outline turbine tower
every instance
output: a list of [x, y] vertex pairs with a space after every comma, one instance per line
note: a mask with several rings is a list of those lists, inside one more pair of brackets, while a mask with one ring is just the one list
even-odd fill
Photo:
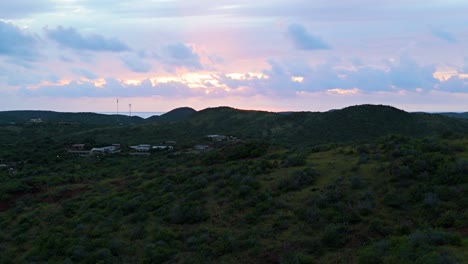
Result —
[[131, 107], [133, 105], [129, 104], [129, 116], [131, 117], [132, 116]]
[[119, 101], [117, 98], [117, 116], [119, 113]]

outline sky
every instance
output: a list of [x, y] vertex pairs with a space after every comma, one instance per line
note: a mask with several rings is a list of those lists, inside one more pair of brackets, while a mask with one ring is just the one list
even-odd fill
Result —
[[130, 103], [134, 112], [164, 112], [179, 107], [188, 106], [197, 109], [220, 106], [271, 111], [324, 111], [360, 104], [379, 104], [390, 105], [409, 111], [468, 111], [468, 1], [464, 0], [326, 0], [271, 0], [267, 1], [149, 0], [17, 0], [13, 1], [0, 1], [0, 111], [29, 109], [74, 112], [127, 112]]

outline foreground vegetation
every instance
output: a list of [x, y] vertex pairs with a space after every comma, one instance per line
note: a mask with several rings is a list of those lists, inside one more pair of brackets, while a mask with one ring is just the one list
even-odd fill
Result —
[[[46, 262], [51, 263], [299, 263], [468, 263], [468, 137], [444, 133], [440, 136], [414, 137], [395, 135], [381, 136], [374, 140], [355, 142], [332, 142], [304, 147], [256, 139], [219, 145], [211, 151], [198, 153], [181, 151], [182, 147], [173, 152], [159, 152], [147, 157], [133, 157], [122, 154], [102, 156], [77, 157], [65, 155], [64, 147], [78, 137], [99, 143], [99, 137], [88, 136], [97, 128], [87, 125], [59, 130], [52, 125], [42, 125], [32, 134], [29, 127], [1, 127], [0, 132], [4, 135], [0, 151], [0, 157], [15, 170], [0, 167], [0, 263]], [[135, 140], [143, 140], [147, 128], [133, 128], [143, 134], [134, 133]], [[186, 143], [198, 140], [195, 136]]]

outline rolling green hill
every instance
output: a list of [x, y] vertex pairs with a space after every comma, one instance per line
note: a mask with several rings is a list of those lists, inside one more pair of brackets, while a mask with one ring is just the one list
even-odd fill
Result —
[[441, 115], [453, 117], [458, 118], [468, 119], [468, 112], [460, 113], [446, 112], [448, 113], [438, 113]]
[[434, 114], [410, 113], [388, 106], [362, 105], [323, 113], [317, 112], [296, 112], [288, 114], [281, 114], [269, 112], [240, 110], [227, 107], [211, 108], [192, 113], [183, 120], [169, 123], [156, 122], [132, 127], [113, 127], [103, 128], [90, 133], [82, 132], [70, 136], [76, 141], [95, 133], [98, 140], [106, 140], [116, 142], [151, 142], [171, 139], [189, 144], [201, 139], [206, 135], [213, 134], [229, 135], [248, 140], [262, 140], [279, 144], [295, 146], [307, 146], [335, 142], [368, 141], [387, 135], [396, 134], [411, 136], [431, 136], [445, 134], [468, 133], [468, 121]]
[[93, 113], [65, 113], [49, 111], [34, 111], [8, 111], [0, 112], [0, 124], [19, 123], [24, 123], [29, 121], [32, 119], [40, 119], [45, 122], [52, 122], [57, 123], [59, 122], [74, 123], [101, 125], [137, 124], [140, 124], [146, 122], [143, 118], [135, 116], [130, 117], [123, 115], [109, 115]]
[[[147, 119], [117, 115], [103, 115], [91, 113], [61, 113], [45, 111], [18, 111], [0, 112], [0, 123], [7, 124], [11, 122], [23, 123], [33, 118], [40, 118], [47, 122], [67, 122], [85, 125], [95, 125], [105, 127], [99, 130], [98, 137], [106, 138], [112, 141], [132, 141], [136, 139], [144, 141], [155, 139], [172, 138], [184, 141], [191, 141], [209, 134], [233, 135], [241, 138], [271, 141], [277, 143], [296, 145], [307, 145], [334, 142], [360, 141], [371, 140], [385, 135], [396, 134], [416, 136], [425, 136], [443, 134], [464, 133], [468, 132], [468, 121], [460, 118], [453, 118], [437, 114], [409, 113], [389, 106], [375, 105], [361, 105], [327, 112], [292, 112], [287, 114], [268, 112], [242, 110], [226, 107], [209, 108], [198, 112], [188, 107], [175, 109], [160, 116], [154, 116]], [[119, 128], [114, 126], [132, 124], [139, 125], [131, 128], [124, 126]], [[78, 131], [77, 141], [81, 135], [87, 136], [85, 131]], [[97, 133], [94, 129], [91, 133]]]
[[[428, 114], [412, 114], [387, 106], [363, 105], [323, 113], [305, 112], [282, 114], [268, 112], [239, 110], [227, 107], [211, 108], [196, 112], [183, 108], [169, 114], [166, 120], [136, 125], [96, 124], [90, 121], [78, 122], [51, 121], [39, 124], [0, 124], [0, 263], [328, 263], [468, 263], [468, 122], [462, 119]], [[117, 154], [79, 157], [67, 153], [67, 147], [75, 143], [83, 143], [92, 147], [121, 142], [123, 151]], [[158, 151], [149, 156], [131, 156], [127, 146], [141, 143], [156, 144], [168, 140], [177, 142], [174, 151]], [[208, 134], [234, 135], [242, 141], [212, 142], [204, 137]], [[211, 144], [210, 151], [194, 151], [193, 144]]]
[[161, 122], [171, 122], [185, 120], [197, 112], [191, 108], [185, 107], [175, 109], [160, 116], [153, 116], [146, 119], [136, 116], [130, 117], [126, 115], [114, 115], [91, 113], [65, 113], [49, 111], [6, 111], [0, 112], [0, 124], [21, 123], [26, 123], [33, 119], [40, 119], [44, 122], [60, 123], [73, 123], [97, 125], [109, 126], [110, 125], [120, 125], [139, 124]]
[[145, 121], [150, 122], [172, 122], [185, 120], [189, 118], [194, 115], [197, 111], [191, 108], [187, 107], [180, 107], [182, 108], [177, 108], [161, 115], [162, 116], [154, 116], [150, 117]]

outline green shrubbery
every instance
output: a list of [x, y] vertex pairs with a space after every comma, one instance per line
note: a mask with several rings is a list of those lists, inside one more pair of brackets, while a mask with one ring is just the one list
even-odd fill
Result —
[[[298, 148], [248, 140], [241, 142], [222, 144], [205, 153], [195, 153], [190, 150], [170, 153], [161, 152], [149, 157], [131, 157], [123, 155], [84, 158], [68, 156], [60, 159], [56, 157], [74, 137], [64, 139], [59, 137], [39, 140], [40, 144], [26, 151], [12, 145], [10, 157], [26, 157], [27, 162], [15, 164], [16, 174], [0, 169], [0, 263], [22, 262], [147, 263], [300, 263], [356, 262], [367, 263], [463, 263], [463, 239], [456, 234], [466, 227], [468, 216], [466, 211], [468, 163], [465, 149], [466, 139], [414, 138], [403, 136], [391, 136], [363, 144], [329, 144]], [[151, 133], [144, 128], [135, 129], [134, 133], [146, 133], [149, 138], [162, 128], [155, 127]], [[101, 135], [94, 139], [85, 134], [78, 136], [99, 142], [112, 141]], [[133, 134], [120, 127], [119, 137]], [[268, 137], [278, 133], [269, 129], [264, 135]], [[36, 137], [29, 133], [28, 145]], [[112, 130], [98, 130], [109, 136]], [[294, 136], [284, 139], [294, 143]], [[182, 144], [192, 147], [191, 141]], [[303, 115], [292, 119], [305, 119]], [[9, 152], [2, 148], [0, 153]]]
[[461, 240], [459, 236], [446, 232], [434, 230], [427, 230], [423, 231], [419, 230], [406, 236], [398, 237], [391, 237], [390, 239], [377, 242], [363, 250], [360, 257], [359, 262], [364, 264], [369, 263], [453, 263], [457, 263], [457, 260], [446, 251], [440, 249], [437, 247], [448, 245], [457, 246], [461, 246]]

